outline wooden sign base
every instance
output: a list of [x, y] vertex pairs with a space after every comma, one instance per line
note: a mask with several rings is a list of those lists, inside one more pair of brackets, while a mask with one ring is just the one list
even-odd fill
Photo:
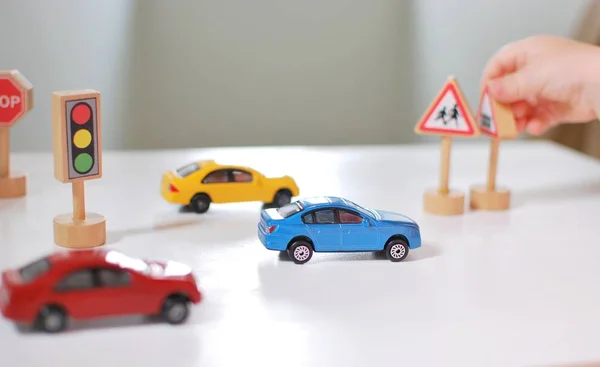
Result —
[[73, 214], [67, 214], [59, 215], [54, 218], [54, 239], [56, 244], [63, 247], [78, 249], [91, 248], [101, 246], [106, 243], [106, 220], [104, 216], [94, 213], [87, 213], [85, 220], [79, 220], [73, 219]]
[[13, 173], [12, 176], [6, 177], [0, 177], [0, 199], [16, 198], [26, 196], [26, 191], [27, 186], [26, 181], [26, 175], [17, 173]]
[[465, 201], [465, 195], [461, 192], [455, 191], [451, 191], [446, 194], [440, 193], [439, 190], [428, 190], [424, 196], [424, 210], [429, 213], [439, 215], [449, 216], [454, 215], [460, 215], [464, 213]]
[[498, 188], [491, 190], [484, 186], [476, 186], [471, 188], [470, 193], [470, 208], [473, 209], [496, 211], [505, 210], [509, 209], [510, 205], [510, 192], [508, 189]]
[[73, 199], [73, 214], [67, 214], [59, 215], [54, 218], [54, 236], [55, 244], [64, 247], [75, 249], [80, 249], [91, 248], [101, 246], [106, 243], [106, 218], [98, 213], [85, 213], [85, 202], [84, 181], [77, 181], [72, 183]]

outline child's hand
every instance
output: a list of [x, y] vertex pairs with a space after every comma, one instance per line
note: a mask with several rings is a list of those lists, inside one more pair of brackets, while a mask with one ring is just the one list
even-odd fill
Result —
[[535, 36], [504, 46], [489, 61], [483, 73], [482, 87], [487, 84], [492, 97], [511, 106], [516, 119], [519, 131], [526, 129], [531, 134], [540, 135], [552, 126], [561, 123], [587, 122], [593, 120], [600, 112], [600, 48], [591, 45], [553, 36]]

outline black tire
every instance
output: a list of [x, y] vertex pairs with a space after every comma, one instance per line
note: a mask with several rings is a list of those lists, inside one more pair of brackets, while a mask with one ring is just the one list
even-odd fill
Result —
[[313, 249], [312, 245], [308, 242], [303, 240], [299, 240], [294, 242], [289, 246], [287, 251], [289, 257], [294, 263], [299, 264], [303, 264], [309, 261], [312, 257], [313, 253]]
[[386, 244], [385, 249], [386, 256], [390, 261], [395, 262], [399, 262], [404, 260], [408, 255], [409, 251], [409, 247], [407, 242], [401, 239], [392, 239]]
[[195, 212], [201, 214], [207, 212], [210, 206], [211, 201], [207, 194], [196, 194], [192, 199], [190, 203], [190, 208]]
[[66, 313], [62, 308], [54, 306], [47, 306], [42, 309], [39, 314], [36, 323], [36, 327], [48, 333], [57, 333], [62, 331], [66, 329], [68, 320], [68, 317]]
[[162, 309], [161, 315], [164, 320], [168, 323], [173, 325], [180, 324], [187, 320], [189, 313], [189, 301], [182, 297], [169, 297], [164, 303]]
[[283, 190], [279, 190], [276, 194], [273, 201], [273, 206], [277, 207], [281, 207], [290, 203], [291, 203], [292, 195], [290, 191], [285, 189]]

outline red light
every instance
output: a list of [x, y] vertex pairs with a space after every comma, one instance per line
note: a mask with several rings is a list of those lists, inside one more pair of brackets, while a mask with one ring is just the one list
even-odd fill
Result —
[[274, 232], [277, 227], [278, 226], [269, 226], [267, 229], [267, 233], [271, 234], [272, 233]]
[[179, 192], [179, 191], [174, 185], [170, 184], [169, 187], [169, 191], [172, 192]]
[[82, 125], [89, 121], [89, 120], [91, 116], [91, 110], [89, 106], [90, 105], [84, 104], [82, 103], [75, 106], [72, 111], [72, 118], [75, 123], [79, 125]]

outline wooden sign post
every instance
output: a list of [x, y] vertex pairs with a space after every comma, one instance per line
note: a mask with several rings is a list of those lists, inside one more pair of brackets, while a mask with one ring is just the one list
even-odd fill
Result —
[[481, 185], [472, 187], [470, 191], [470, 206], [472, 209], [495, 210], [507, 210], [510, 206], [510, 191], [505, 188], [496, 188], [496, 181], [499, 151], [500, 141], [506, 139], [515, 139], [518, 135], [516, 124], [512, 111], [509, 107], [494, 100], [490, 97], [486, 88], [482, 93], [481, 99], [477, 114], [477, 121], [481, 132], [491, 138], [490, 147], [490, 157], [487, 182], [485, 186]]
[[33, 108], [33, 86], [18, 70], [11, 70], [9, 71], [0, 71], [0, 198], [14, 198], [21, 197], [26, 195], [26, 175], [10, 171], [10, 139], [9, 137], [10, 128], [14, 125], [28, 112]]
[[443, 215], [458, 215], [464, 213], [465, 201], [465, 196], [463, 192], [452, 190], [449, 186], [450, 162], [452, 143], [453, 137], [475, 137], [479, 135], [479, 131], [465, 97], [455, 78], [450, 76], [437, 96], [415, 127], [415, 133], [420, 134], [437, 135], [441, 136], [441, 160], [440, 181], [438, 189], [426, 191], [424, 198], [424, 210], [432, 214]]
[[57, 245], [70, 248], [89, 248], [104, 245], [106, 241], [106, 221], [104, 216], [94, 213], [86, 213], [84, 184], [85, 180], [98, 179], [102, 177], [101, 124], [101, 112], [100, 93], [93, 90], [74, 90], [76, 91], [55, 92], [52, 96], [52, 115], [54, 159], [54, 170], [55, 178], [60, 182], [72, 184], [73, 206], [73, 213], [60, 215], [54, 217], [54, 238]]

